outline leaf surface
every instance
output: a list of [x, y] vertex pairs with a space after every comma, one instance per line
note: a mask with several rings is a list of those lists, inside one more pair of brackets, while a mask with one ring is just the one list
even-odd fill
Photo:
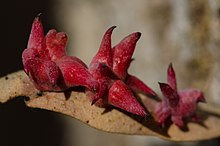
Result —
[[[63, 92], [44, 92], [41, 94], [32, 84], [29, 80], [26, 74], [22, 71], [19, 71], [0, 78], [0, 103], [8, 102], [7, 101], [16, 97], [21, 96], [29, 97], [30, 99], [26, 101], [26, 105], [32, 108], [37, 108], [44, 109], [56, 112], [73, 117], [90, 126], [103, 131], [115, 133], [119, 133], [133, 135], [137, 135], [156, 136], [161, 138], [173, 141], [185, 141], [204, 140], [214, 138], [220, 136], [220, 108], [215, 108], [209, 103], [200, 106], [199, 114], [202, 116], [202, 123], [200, 124], [191, 122], [187, 124], [187, 129], [181, 130], [176, 125], [171, 125], [165, 128], [159, 127], [152, 117], [148, 117], [145, 119], [141, 118], [141, 117], [129, 114], [117, 109], [109, 109], [102, 108], [92, 105], [88, 97], [82, 92], [78, 92], [72, 91], [68, 94]], [[140, 95], [144, 105], [147, 107], [149, 107], [156, 103], [150, 98]]]

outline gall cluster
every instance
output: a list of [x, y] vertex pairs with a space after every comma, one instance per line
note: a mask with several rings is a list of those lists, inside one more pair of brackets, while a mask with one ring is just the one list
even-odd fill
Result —
[[[66, 52], [66, 46], [68, 38], [65, 32], [58, 32], [52, 28], [45, 36], [41, 21], [39, 15], [34, 19], [26, 50], [23, 51], [22, 58], [25, 72], [38, 90], [43, 91], [64, 91], [72, 87], [81, 86], [86, 88], [85, 92], [91, 98], [91, 104], [102, 107], [113, 106], [121, 109], [127, 112], [141, 116], [146, 116], [148, 107], [143, 107], [140, 100], [137, 100], [135, 93], [139, 92], [151, 97], [157, 98], [158, 96], [152, 89], [137, 77], [128, 73], [128, 69], [132, 60], [132, 56], [137, 42], [141, 36], [141, 32], [135, 32], [127, 36], [114, 46], [111, 45], [111, 35], [116, 26], [110, 27], [105, 33], [102, 39], [100, 47], [97, 53], [93, 58], [88, 67], [82, 60], [74, 56], [68, 56]], [[205, 99], [202, 92], [196, 89], [187, 89], [178, 91], [177, 86], [175, 72], [171, 64], [170, 64], [167, 71], [167, 83], [159, 83], [160, 88], [163, 96], [160, 102], [157, 103], [154, 112], [155, 118], [159, 125], [164, 125], [169, 119], [180, 128], [184, 126], [184, 119], [189, 118], [198, 122], [198, 118], [195, 112], [199, 101], [205, 101]]]

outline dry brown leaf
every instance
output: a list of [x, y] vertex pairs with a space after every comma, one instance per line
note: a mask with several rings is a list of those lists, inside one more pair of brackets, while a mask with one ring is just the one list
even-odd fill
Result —
[[[188, 130], [180, 130], [177, 126], [173, 125], [167, 128], [162, 128], [158, 127], [157, 123], [150, 117], [146, 120], [139, 117], [130, 115], [116, 109], [114, 109], [107, 111], [103, 108], [100, 108], [95, 106], [91, 106], [91, 103], [88, 98], [84, 93], [76, 92], [72, 91], [69, 95], [65, 94], [62, 92], [57, 93], [53, 92], [45, 92], [40, 95], [38, 90], [36, 90], [26, 75], [23, 71], [18, 71], [0, 79], [0, 102], [4, 103], [10, 99], [14, 98], [18, 96], [25, 96], [30, 98], [30, 100], [26, 101], [27, 106], [34, 108], [38, 108], [45, 109], [61, 113], [75, 118], [97, 129], [108, 132], [116, 133], [120, 133], [134, 135], [147, 135], [156, 136], [165, 139], [175, 141], [185, 141], [202, 140], [214, 138], [220, 136], [220, 116], [219, 109], [213, 110], [212, 106], [208, 104], [202, 108], [201, 113], [203, 117], [203, 124], [193, 123], [187, 123]], [[154, 101], [149, 98], [143, 97], [143, 103], [149, 107], [149, 103]]]

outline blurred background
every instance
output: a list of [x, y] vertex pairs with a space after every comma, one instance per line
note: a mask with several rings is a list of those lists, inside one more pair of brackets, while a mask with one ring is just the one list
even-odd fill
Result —
[[[142, 33], [141, 39], [138, 41], [134, 55], [135, 60], [131, 65], [129, 72], [137, 76], [159, 93], [157, 82], [166, 80], [166, 69], [170, 62], [172, 62], [176, 71], [178, 83], [178, 88], [182, 89], [188, 87], [198, 88], [204, 91], [208, 101], [215, 106], [220, 106], [220, 49], [220, 0], [184, 0], [180, 1], [172, 0], [138, 0], [134, 1], [120, 0], [102, 1], [104, 0], [41, 0], [35, 1], [24, 0], [14, 1], [3, 1], [1, 5], [1, 41], [2, 53], [0, 53], [0, 76], [22, 69], [21, 54], [26, 47], [33, 19], [39, 13], [43, 13], [42, 17], [45, 33], [52, 28], [65, 32], [69, 35], [68, 49], [68, 53], [78, 57], [88, 64], [99, 48], [100, 42], [104, 33], [110, 26], [115, 25], [118, 27], [113, 31], [112, 41], [112, 46], [116, 44], [127, 35], [133, 32], [138, 31]], [[167, 146], [174, 145], [190, 145], [194, 146], [201, 145], [210, 145], [215, 146], [220, 145], [220, 140], [216, 139], [200, 142], [175, 143], [161, 140], [155, 137], [135, 136], [127, 136], [102, 132], [89, 127], [81, 123], [74, 119], [58, 114], [47, 111], [27, 108], [24, 104], [23, 98], [18, 98], [5, 104], [0, 104], [0, 122], [1, 128], [0, 137], [1, 145], [6, 146], [16, 145], [19, 146], [46, 146], [50, 145], [57, 146], [103, 146], [131, 146], [135, 145], [142, 146], [152, 145], [150, 146], [163, 145]]]

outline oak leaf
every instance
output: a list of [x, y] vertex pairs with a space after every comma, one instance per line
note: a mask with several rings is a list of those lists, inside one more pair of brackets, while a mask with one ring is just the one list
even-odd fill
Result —
[[[147, 118], [147, 120], [143, 119], [139, 116], [136, 116], [125, 112], [119, 109], [112, 109], [107, 112], [105, 108], [101, 108], [96, 106], [91, 106], [91, 102], [84, 92], [74, 91], [69, 91], [68, 93], [60, 92], [42, 92], [38, 91], [30, 81], [27, 75], [23, 71], [19, 71], [0, 78], [0, 102], [3, 103], [7, 102], [9, 100], [19, 96], [30, 97], [25, 102], [28, 107], [44, 109], [56, 112], [73, 117], [90, 126], [103, 131], [115, 133], [119, 133], [133, 135], [137, 135], [156, 136], [165, 139], [173, 141], [187, 141], [204, 140], [214, 138], [220, 136], [220, 108], [214, 108], [212, 104], [206, 103], [206, 105], [200, 105], [200, 110], [199, 112], [203, 120], [202, 124], [195, 123], [189, 122], [187, 125], [188, 129], [184, 130], [179, 129], [176, 125], [173, 124], [166, 128], [161, 127], [150, 117]], [[143, 97], [143, 95], [140, 95], [144, 104], [150, 106], [156, 103], [150, 98]]]

